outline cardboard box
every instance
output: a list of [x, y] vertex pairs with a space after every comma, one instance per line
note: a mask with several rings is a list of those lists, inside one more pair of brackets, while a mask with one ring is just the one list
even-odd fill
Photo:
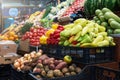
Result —
[[23, 51], [28, 52], [30, 51], [29, 42], [28, 38], [27, 40], [22, 41], [21, 39], [19, 45], [19, 50]]
[[11, 64], [17, 59], [21, 57], [15, 53], [11, 53], [13, 54], [9, 54], [2, 56], [0, 56], [0, 64]]
[[17, 44], [15, 42], [11, 41], [0, 41], [0, 56], [3, 56], [9, 53], [16, 53], [17, 51]]

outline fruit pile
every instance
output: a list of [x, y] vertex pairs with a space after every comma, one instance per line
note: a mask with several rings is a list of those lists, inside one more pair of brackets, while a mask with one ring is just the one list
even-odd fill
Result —
[[6, 34], [1, 36], [0, 38], [3, 40], [8, 40], [17, 41], [18, 39], [18, 35], [13, 31], [11, 31]]
[[37, 46], [40, 44], [40, 37], [45, 34], [45, 32], [48, 30], [46, 28], [40, 27], [32, 27], [31, 26], [30, 31], [28, 31], [22, 36], [22, 40], [24, 40], [29, 39], [30, 41], [30, 45]]
[[74, 21], [74, 23], [69, 24], [63, 27], [65, 28], [60, 34], [60, 41], [59, 43], [60, 45], [69, 46], [85, 47], [96, 47], [111, 46], [116, 44], [113, 42], [113, 38], [107, 35], [107, 32], [104, 31], [106, 31], [105, 27], [101, 26], [96, 23], [95, 23], [92, 21], [87, 20], [83, 18], [79, 19], [78, 19]]
[[22, 71], [26, 71], [31, 70], [33, 74], [34, 73], [35, 73], [39, 74], [35, 76], [37, 77], [40, 78], [49, 78], [62, 77], [66, 76], [75, 75], [79, 73], [80, 73], [81, 69], [81, 68], [74, 64], [67, 64], [65, 61], [56, 59], [51, 57], [49, 57], [45, 54], [42, 55], [42, 51], [40, 50], [37, 52], [34, 51], [29, 54], [26, 54], [22, 57], [16, 60], [15, 60], [14, 64], [14, 68], [17, 70]]
[[102, 10], [98, 9], [95, 11], [96, 16], [94, 17], [94, 21], [99, 24], [105, 27], [106, 27], [108, 34], [119, 34], [120, 32], [120, 17], [118, 16], [109, 9], [107, 8], [103, 8]]

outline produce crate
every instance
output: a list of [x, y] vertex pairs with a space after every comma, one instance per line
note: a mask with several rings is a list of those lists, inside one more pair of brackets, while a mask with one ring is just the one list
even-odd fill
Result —
[[90, 69], [92, 67], [86, 67], [88, 68], [84, 68], [79, 74], [70, 76], [63, 77], [53, 78], [49, 79], [51, 78], [39, 78], [35, 77], [39, 74], [33, 73], [28, 74], [32, 77], [29, 77], [29, 80], [89, 80], [91, 76], [89, 75], [91, 75], [90, 72], [91, 72]]
[[[105, 63], [101, 65], [97, 66], [94, 66], [93, 70], [92, 71], [92, 80], [120, 80], [120, 63], [116, 62], [111, 62], [113, 63]], [[95, 76], [95, 77], [94, 78], [94, 76]]]
[[11, 70], [11, 80], [28, 80], [28, 78], [29, 74], [28, 76], [29, 71], [27, 72], [19, 71], [14, 68], [12, 64], [11, 65], [12, 69]]
[[120, 70], [119, 69], [115, 69], [117, 70], [108, 67], [98, 66], [88, 66], [86, 67], [82, 70], [80, 74], [72, 76], [65, 77], [59, 78], [50, 79], [46, 78], [47, 79], [43, 78], [44, 79], [38, 78], [35, 76], [38, 74], [31, 74], [31, 73], [28, 75], [32, 76], [28, 79], [31, 80], [120, 80]]
[[115, 53], [116, 53], [115, 57], [116, 61], [120, 62], [120, 34], [111, 34], [112, 38], [113, 37], [116, 44]]
[[55, 45], [42, 45], [41, 48], [45, 54], [48, 54], [58, 58], [62, 58], [66, 55], [70, 55], [72, 58], [74, 62], [76, 62], [86, 64], [93, 64], [98, 63], [109, 62], [114, 61], [115, 51], [115, 46], [107, 47], [102, 47], [88, 48], [73, 47], [67, 47]]
[[0, 80], [11, 80], [11, 66], [7, 64], [8, 65], [0, 65]]

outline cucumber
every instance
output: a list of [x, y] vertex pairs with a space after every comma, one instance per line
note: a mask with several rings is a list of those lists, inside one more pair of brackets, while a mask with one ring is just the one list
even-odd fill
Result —
[[106, 12], [104, 15], [104, 16], [107, 20], [111, 18], [112, 18], [118, 22], [120, 23], [120, 18], [115, 14], [111, 12]]
[[115, 29], [114, 32], [114, 34], [120, 34], [120, 29]]
[[110, 24], [111, 28], [116, 29], [120, 29], [120, 23], [119, 23], [115, 21], [111, 21]]

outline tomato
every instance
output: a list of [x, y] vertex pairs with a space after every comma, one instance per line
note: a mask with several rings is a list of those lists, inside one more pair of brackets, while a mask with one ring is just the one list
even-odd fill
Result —
[[31, 27], [30, 30], [32, 33], [34, 31], [34, 27]]
[[42, 36], [44, 34], [42, 33], [38, 33], [38, 36]]
[[33, 32], [33, 37], [36, 37], [37, 35], [36, 31], [34, 34]]
[[35, 29], [34, 28], [33, 33], [36, 33], [37, 31], [37, 29]]
[[35, 41], [35, 39], [30, 39], [30, 43], [34, 43]]
[[39, 29], [37, 29], [37, 33], [38, 33], [42, 30]]

